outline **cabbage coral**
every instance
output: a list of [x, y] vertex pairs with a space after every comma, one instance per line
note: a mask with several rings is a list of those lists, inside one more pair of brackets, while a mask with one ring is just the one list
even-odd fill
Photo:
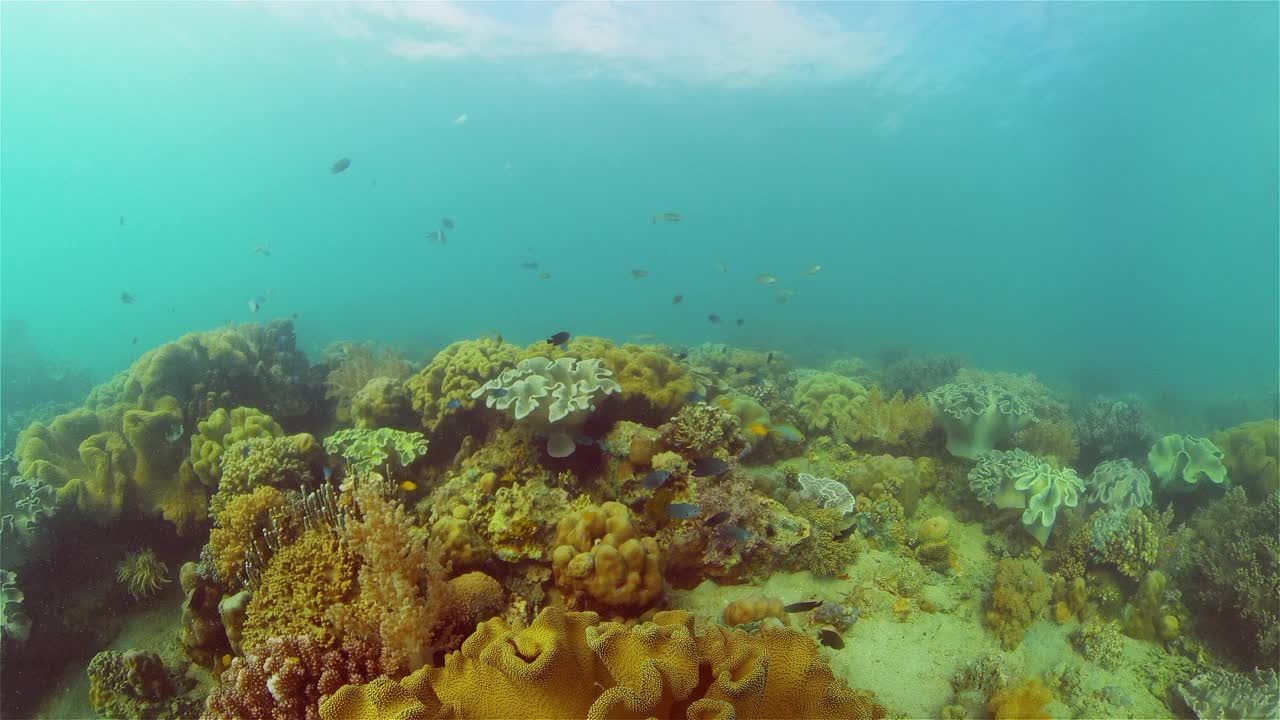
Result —
[[532, 357], [524, 360], [471, 392], [470, 397], [474, 400], [484, 396], [487, 407], [511, 411], [515, 420], [529, 424], [535, 432], [548, 437], [547, 452], [554, 457], [566, 457], [574, 451], [574, 437], [590, 412], [597, 397], [621, 391], [621, 386], [611, 378], [612, 372], [602, 366], [601, 360], [577, 360], [564, 356], [554, 361], [542, 357]]
[[1036, 417], [1029, 405], [1016, 395], [991, 383], [977, 384], [957, 382], [945, 385], [929, 393], [927, 398], [936, 418], [943, 428], [947, 437], [946, 448], [952, 455], [975, 460], [984, 452], [994, 449], [996, 445], [1006, 440], [1015, 432], [1036, 421]]
[[1152, 495], [1150, 479], [1146, 472], [1127, 459], [1106, 461], [1095, 468], [1088, 481], [1089, 492], [1088, 501], [1094, 503], [1100, 503], [1114, 509], [1124, 510], [1150, 506], [1152, 502]]
[[1161, 482], [1161, 488], [1167, 492], [1184, 493], [1195, 489], [1200, 479], [1204, 478], [1217, 485], [1224, 485], [1227, 481], [1227, 470], [1222, 461], [1223, 452], [1207, 438], [1198, 438], [1182, 435], [1170, 435], [1162, 438], [1153, 445], [1148, 455], [1149, 465]]
[[1024, 528], [1043, 545], [1046, 541], [1055, 523], [1059, 506], [1076, 507], [1084, 487], [1083, 481], [1070, 468], [1055, 468], [1043, 460], [1024, 451], [1015, 450], [1010, 452], [992, 451], [984, 454], [968, 476], [970, 487], [982, 503], [1002, 508], [1023, 508], [1022, 521]]

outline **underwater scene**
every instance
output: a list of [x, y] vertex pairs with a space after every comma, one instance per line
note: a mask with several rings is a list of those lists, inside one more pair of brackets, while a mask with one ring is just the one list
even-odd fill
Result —
[[764, 3], [552, 2], [0, 3], [0, 718], [331, 720], [446, 718], [1280, 718], [1280, 3]]

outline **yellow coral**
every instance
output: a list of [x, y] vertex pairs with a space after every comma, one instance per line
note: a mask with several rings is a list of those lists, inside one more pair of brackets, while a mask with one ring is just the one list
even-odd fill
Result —
[[781, 627], [765, 627], [757, 637], [715, 625], [698, 634], [691, 616], [684, 612], [658, 612], [651, 621], [634, 626], [600, 622], [597, 614], [547, 607], [528, 628], [513, 629], [496, 618], [483, 623], [439, 669], [424, 668], [402, 680], [397, 691], [387, 681], [340, 690], [320, 705], [324, 720], [343, 720], [376, 716], [422, 717], [441, 706], [436, 716], [456, 718], [586, 718], [590, 720], [619, 717], [676, 718], [884, 718], [886, 712], [867, 695], [851, 691], [836, 679], [807, 635]]
[[260, 486], [251, 493], [235, 496], [229, 500], [217, 517], [217, 524], [210, 532], [209, 547], [213, 560], [214, 569], [221, 583], [230, 588], [239, 584], [238, 578], [242, 571], [244, 560], [256, 537], [269, 526], [273, 517], [282, 519], [286, 503], [279, 490], [269, 486]]
[[1048, 717], [1044, 707], [1052, 698], [1051, 692], [1036, 678], [1021, 685], [1002, 689], [994, 693], [989, 700], [987, 708], [995, 720], [1036, 720]]
[[593, 505], [563, 517], [557, 528], [557, 542], [552, 558], [556, 584], [567, 593], [588, 596], [598, 604], [613, 607], [646, 607], [662, 593], [662, 580], [657, 542], [651, 537], [639, 537], [626, 506], [616, 502], [607, 502], [600, 506]]
[[189, 461], [191, 470], [207, 488], [216, 489], [219, 483], [223, 455], [230, 446], [240, 441], [261, 437], [281, 437], [284, 433], [280, 425], [268, 415], [250, 407], [239, 407], [230, 411], [220, 408], [216, 410], [206, 419], [197, 423], [197, 432], [192, 435]]
[[405, 387], [411, 393], [413, 409], [421, 414], [423, 426], [432, 431], [451, 408], [447, 407], [452, 399], [470, 407], [475, 401], [470, 397], [470, 393], [518, 360], [518, 347], [490, 338], [455, 342], [438, 353], [427, 366], [405, 382]]
[[1025, 631], [1048, 605], [1051, 591], [1047, 576], [1034, 561], [1004, 558], [997, 565], [988, 608], [985, 616], [987, 624], [996, 634], [1005, 650], [1012, 650], [1020, 644]]
[[1232, 481], [1246, 486], [1251, 496], [1255, 498], [1263, 498], [1272, 493], [1280, 491], [1280, 420], [1271, 419], [1243, 424], [1231, 429], [1215, 434], [1211, 440], [1224, 452], [1223, 462]]
[[829, 373], [818, 372], [802, 375], [793, 392], [792, 401], [801, 417], [805, 419], [805, 429], [811, 433], [826, 434], [839, 439], [861, 439], [861, 432], [858, 427], [860, 414], [866, 401], [867, 391], [863, 386], [845, 377]]
[[307, 634], [322, 646], [332, 645], [338, 638], [335, 627], [325, 616], [326, 609], [333, 604], [349, 601], [355, 593], [356, 566], [354, 559], [335, 535], [328, 528], [307, 531], [295, 541], [281, 547], [272, 557], [263, 571], [248, 606], [242, 632], [242, 647], [253, 647], [273, 636]]
[[638, 403], [643, 407], [633, 407], [627, 414], [631, 419], [664, 420], [684, 403], [684, 397], [694, 389], [694, 382], [679, 363], [662, 348], [629, 344], [618, 346], [606, 339], [585, 336], [573, 339], [562, 348], [550, 346], [543, 342], [535, 343], [523, 351], [519, 358], [540, 356], [549, 358], [570, 357], [581, 359], [600, 359], [622, 388], [621, 398], [624, 404], [632, 405]]
[[866, 395], [865, 402], [861, 404], [846, 430], [845, 440], [854, 443], [864, 442], [883, 448], [908, 446], [920, 441], [933, 425], [933, 414], [924, 398], [918, 394], [907, 400], [901, 390], [886, 400], [879, 388], [874, 387]]

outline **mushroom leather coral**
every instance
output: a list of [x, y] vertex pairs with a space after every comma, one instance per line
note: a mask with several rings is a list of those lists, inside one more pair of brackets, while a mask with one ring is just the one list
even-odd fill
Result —
[[512, 629], [496, 618], [480, 625], [459, 651], [449, 654], [442, 669], [424, 668], [403, 679], [397, 691], [384, 682], [343, 688], [320, 705], [320, 716], [328, 720], [351, 720], [364, 717], [527, 718], [580, 718], [635, 717], [662, 718], [884, 718], [885, 712], [877, 703], [837, 682], [811, 640], [797, 631], [770, 625], [758, 637], [716, 626], [696, 633], [692, 616], [682, 611], [658, 612], [652, 621], [633, 626], [601, 621], [593, 612], [567, 612], [555, 606], [545, 608], [528, 628]]

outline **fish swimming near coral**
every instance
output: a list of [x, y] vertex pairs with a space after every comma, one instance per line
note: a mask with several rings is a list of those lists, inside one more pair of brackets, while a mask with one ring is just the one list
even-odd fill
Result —
[[858, 524], [856, 522], [837, 532], [833, 536], [833, 541], [842, 542], [848, 539], [858, 528]]
[[240, 453], [242, 458], [247, 458], [250, 453], [250, 449], [249, 444], [245, 443], [241, 445], [241, 449]]
[[535, 270], [539, 269], [540, 265], [538, 261], [532, 260], [525, 260], [520, 263], [521, 269], [528, 270]]
[[546, 342], [550, 345], [558, 346], [562, 349], [564, 349], [571, 337], [570, 333], [564, 331], [560, 331], [546, 338]]
[[754, 435], [758, 437], [763, 437], [769, 434], [769, 429], [759, 422], [748, 425], [748, 430]]
[[271, 256], [271, 251], [265, 246], [260, 244], [255, 246], [252, 252], [257, 255], [264, 256]]
[[715, 457], [705, 457], [695, 461], [692, 473], [694, 477], [713, 477], [721, 475], [728, 471], [730, 467], [728, 463]]
[[682, 217], [680, 213], [674, 212], [667, 212], [651, 216], [651, 224], [656, 224], [660, 222], [678, 222], [682, 221]]
[[823, 601], [819, 600], [815, 601], [804, 601], [790, 604], [783, 606], [783, 611], [787, 613], [799, 613], [813, 610], [823, 605]]
[[351, 163], [350, 158], [342, 157], [331, 166], [330, 174], [336, 175], [348, 169]]
[[790, 298], [796, 296], [797, 291], [793, 289], [784, 289], [777, 292], [776, 301], [779, 304], [784, 304], [788, 302]]
[[828, 628], [823, 628], [818, 631], [818, 638], [820, 643], [825, 646], [838, 650], [843, 649], [845, 644], [840, 634]]
[[634, 269], [630, 271], [632, 276], [637, 279], [646, 277], [650, 274], [647, 270], [641, 269]]
[[668, 516], [672, 519], [688, 519], [696, 516], [700, 511], [699, 506], [687, 503], [673, 503], [667, 507]]
[[704, 402], [706, 399], [706, 395], [695, 390], [690, 390], [683, 398], [685, 402], [692, 403]]
[[647, 489], [651, 490], [655, 490], [665, 485], [670, 477], [671, 473], [665, 470], [653, 470], [644, 477], [641, 481], [641, 485]]
[[325, 482], [330, 481], [333, 471], [329, 466], [326, 465], [322, 467], [322, 475]]
[[134, 304], [136, 301], [136, 297], [128, 292], [122, 292], [120, 296], [121, 302], [125, 304]]
[[731, 514], [728, 510], [723, 510], [718, 512], [717, 512], [707, 518], [703, 523], [708, 527], [713, 527], [723, 522], [729, 518]]
[[723, 531], [726, 536], [736, 541], [741, 542], [748, 540], [754, 535], [751, 532], [740, 527], [732, 525], [723, 526]]
[[456, 398], [451, 398], [446, 404], [447, 409], [451, 410], [455, 410], [461, 407], [461, 401]]
[[412, 492], [417, 489], [417, 484], [410, 480], [404, 480], [399, 485], [400, 489], [405, 492]]
[[121, 227], [125, 226], [126, 222], [125, 223], [125, 218], [122, 214], [119, 218], [119, 226]]
[[770, 427], [770, 431], [778, 437], [788, 442], [797, 443], [801, 443], [805, 441], [805, 436], [796, 428], [790, 424], [778, 424]]
[[742, 318], [738, 318], [736, 321], [736, 326], [739, 328], [743, 327], [746, 321]]
[[255, 299], [250, 299], [246, 302], [251, 312], [256, 313], [260, 310], [261, 304]]

